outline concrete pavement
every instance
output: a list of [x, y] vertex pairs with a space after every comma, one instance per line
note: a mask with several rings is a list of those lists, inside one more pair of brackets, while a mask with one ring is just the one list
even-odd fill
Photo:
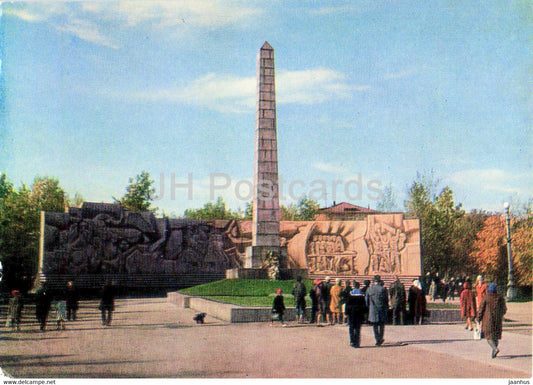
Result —
[[290, 322], [288, 327], [270, 326], [266, 323], [230, 324], [207, 316], [205, 325], [196, 325], [192, 319], [195, 311], [170, 304], [163, 298], [118, 300], [112, 326], [105, 328], [101, 323], [96, 301], [83, 301], [77, 322], [68, 322], [65, 331], [50, 330], [44, 333], [39, 332], [33, 316], [24, 323], [21, 332], [13, 333], [2, 327], [0, 334], [0, 366], [6, 375], [18, 378], [511, 378], [530, 378], [532, 365], [531, 324], [531, 304], [508, 304], [509, 310], [500, 347], [501, 353], [496, 359], [489, 358], [491, 350], [485, 340], [477, 341], [459, 324], [408, 326], [387, 326], [385, 333], [386, 343], [381, 347], [375, 347], [371, 328], [365, 325], [362, 330], [362, 348], [354, 349], [349, 346], [347, 326], [318, 327]]

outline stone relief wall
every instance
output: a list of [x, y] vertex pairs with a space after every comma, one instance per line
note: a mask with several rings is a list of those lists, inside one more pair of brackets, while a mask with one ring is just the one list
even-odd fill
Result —
[[[403, 214], [381, 214], [368, 216], [366, 220], [352, 221], [319, 221], [301, 222], [281, 221], [280, 226], [281, 245], [287, 247], [289, 268], [306, 269], [311, 274], [358, 275], [387, 274], [421, 275], [419, 224], [417, 219], [404, 219]], [[235, 246], [232, 251], [237, 259], [244, 260], [246, 246], [251, 245], [251, 221], [216, 221], [215, 226], [224, 229]]]
[[44, 250], [43, 273], [48, 274], [69, 274], [73, 275], [88, 274], [182, 273], [205, 272], [222, 272], [239, 264], [223, 251], [232, 247], [231, 242], [225, 234], [224, 229], [219, 229], [199, 221], [157, 218], [150, 212], [140, 213], [125, 211], [119, 205], [99, 203], [84, 203], [82, 208], [70, 208], [68, 213], [49, 212], [45, 214]]
[[[45, 212], [43, 270], [44, 274], [177, 274], [223, 272], [227, 269], [243, 266], [247, 246], [252, 244], [252, 221], [220, 220], [205, 222], [192, 220], [157, 218], [150, 212], [135, 213], [123, 210], [119, 205], [87, 202], [80, 208], [71, 208], [68, 213]], [[351, 221], [280, 222], [280, 244], [288, 250], [287, 267], [297, 269], [308, 269], [309, 274], [360, 275], [381, 274], [420, 275], [420, 241], [418, 220], [405, 220], [402, 214], [370, 215], [365, 220]]]

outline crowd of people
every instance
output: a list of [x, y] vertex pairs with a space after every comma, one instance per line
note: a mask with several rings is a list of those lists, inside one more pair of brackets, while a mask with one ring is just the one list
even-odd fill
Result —
[[[365, 280], [362, 285], [355, 280], [343, 280], [336, 278], [334, 284], [328, 276], [324, 280], [316, 279], [313, 286], [309, 292], [299, 276], [292, 290], [297, 320], [298, 323], [306, 323], [306, 295], [310, 294], [311, 304], [309, 323], [322, 327], [326, 325], [348, 325], [351, 346], [360, 347], [360, 328], [363, 323], [372, 324], [377, 347], [384, 343], [384, 335], [385, 325], [391, 317], [393, 325], [414, 324], [421, 324], [426, 312], [426, 299], [419, 280], [414, 280], [406, 295], [405, 287], [398, 276], [394, 276], [394, 281], [387, 291], [380, 275], [375, 275], [372, 285], [370, 280]], [[284, 320], [285, 305], [282, 290], [278, 288], [272, 306], [272, 326], [277, 319], [283, 326], [287, 326]]]
[[[497, 292], [496, 283], [486, 284], [482, 276], [478, 276], [474, 288], [469, 278], [461, 279], [449, 286], [445, 280], [439, 281], [439, 279], [425, 280], [425, 287], [419, 279], [414, 279], [407, 292], [398, 275], [394, 275], [394, 280], [387, 290], [380, 276], [375, 275], [372, 283], [366, 279], [362, 285], [354, 280], [343, 281], [337, 278], [332, 285], [329, 276], [323, 280], [317, 279], [309, 293], [311, 304], [310, 323], [320, 327], [325, 325], [348, 324], [350, 345], [356, 348], [360, 346], [360, 331], [362, 323], [372, 324], [376, 347], [384, 343], [385, 324], [391, 321], [393, 325], [422, 324], [426, 315], [427, 295], [433, 300], [434, 291], [443, 287], [454, 288], [443, 291], [443, 302], [450, 294], [453, 299], [457, 288], [460, 301], [461, 316], [466, 322], [466, 329], [472, 331], [477, 326], [492, 348], [492, 358], [498, 354], [498, 341], [501, 337], [503, 317], [506, 311], [505, 301]], [[298, 323], [304, 323], [306, 318], [306, 301], [307, 289], [299, 276], [292, 290]], [[285, 307], [282, 292], [279, 288], [271, 310], [277, 319], [286, 327], [283, 317]]]
[[[391, 321], [393, 325], [422, 324], [426, 313], [426, 294], [431, 298], [440, 282], [425, 280], [425, 287], [418, 278], [413, 281], [407, 292], [399, 277], [395, 275], [394, 280], [387, 291], [380, 275], [375, 275], [372, 283], [366, 279], [362, 285], [355, 280], [342, 280], [338, 278], [333, 282], [328, 276], [324, 280], [316, 279], [312, 288], [308, 291], [300, 276], [298, 277], [292, 291], [298, 323], [306, 323], [306, 297], [308, 293], [311, 300], [309, 323], [322, 327], [326, 325], [348, 325], [350, 345], [356, 348], [360, 346], [360, 330], [363, 323], [372, 324], [376, 347], [384, 343], [385, 324]], [[495, 283], [487, 285], [482, 276], [478, 276], [474, 287], [469, 277], [460, 282], [459, 297], [461, 316], [466, 322], [465, 329], [472, 331], [479, 327], [482, 337], [486, 338], [492, 349], [492, 358], [498, 355], [498, 342], [501, 338], [503, 317], [507, 310], [505, 300], [497, 292], [497, 287]], [[66, 322], [76, 320], [79, 303], [79, 295], [72, 281], [69, 281], [64, 290], [56, 291], [53, 296], [44, 283], [35, 294], [35, 315], [38, 322], [40, 331], [45, 331], [51, 309], [53, 309], [56, 330], [64, 330]], [[109, 279], [101, 288], [99, 308], [103, 326], [111, 326], [116, 289]], [[20, 331], [22, 311], [24, 303], [20, 290], [12, 290], [8, 308], [6, 327], [10, 327], [14, 331]], [[273, 302], [271, 326], [276, 319], [285, 327], [284, 313], [286, 309], [282, 290], [278, 289]]]
[[[56, 330], [65, 330], [67, 321], [76, 321], [79, 304], [79, 293], [72, 281], [68, 281], [65, 288], [61, 290], [50, 290], [46, 283], [43, 282], [35, 293], [34, 299], [35, 305], [35, 316], [41, 332], [45, 331], [52, 315]], [[7, 313], [6, 327], [10, 327], [14, 331], [20, 331], [20, 327], [22, 322], [22, 312], [24, 305], [24, 301], [22, 293], [18, 290], [12, 290]], [[100, 292], [100, 298], [99, 309], [102, 315], [102, 325], [106, 326], [110, 326], [113, 312], [114, 310], [115, 288], [111, 281], [106, 281]]]

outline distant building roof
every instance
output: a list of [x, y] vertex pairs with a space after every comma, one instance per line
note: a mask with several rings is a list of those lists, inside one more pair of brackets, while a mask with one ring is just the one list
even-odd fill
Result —
[[332, 206], [324, 208], [319, 209], [317, 213], [331, 217], [348, 217], [361, 215], [374, 214], [379, 214], [380, 212], [376, 210], [355, 205], [345, 202], [341, 202]]

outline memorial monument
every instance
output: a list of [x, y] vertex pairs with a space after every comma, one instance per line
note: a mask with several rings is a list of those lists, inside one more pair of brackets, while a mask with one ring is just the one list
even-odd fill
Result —
[[311, 278], [334, 277], [365, 279], [379, 273], [386, 282], [397, 274], [407, 283], [421, 274], [420, 231], [418, 219], [405, 219], [403, 214], [375, 214], [370, 212], [364, 217], [351, 220], [280, 221], [275, 80], [274, 49], [266, 41], [257, 55], [257, 103], [255, 133], [253, 221], [235, 220], [221, 220], [203, 221], [164, 218], [156, 218], [152, 212], [130, 212], [115, 204], [85, 202], [81, 208], [70, 208], [68, 213], [42, 212], [41, 223], [39, 278], [58, 283], [75, 278], [78, 287], [94, 288], [110, 277], [124, 287], [162, 287], [190, 286], [220, 279], [241, 277], [263, 278], [265, 271], [263, 264], [267, 257], [276, 257], [287, 277], [304, 272]]
[[247, 253], [244, 265], [245, 268], [261, 268], [264, 260], [268, 253], [272, 253], [281, 257], [280, 240], [280, 220], [281, 216], [279, 201], [276, 109], [274, 50], [266, 41], [258, 53], [257, 64], [257, 100], [255, 134], [253, 215], [252, 244]]

